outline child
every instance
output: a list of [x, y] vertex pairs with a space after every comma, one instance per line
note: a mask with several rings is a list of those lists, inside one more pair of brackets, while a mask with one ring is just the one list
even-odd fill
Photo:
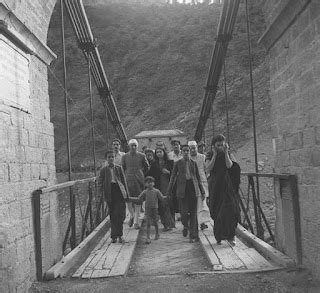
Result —
[[129, 200], [134, 202], [141, 203], [145, 200], [145, 217], [147, 225], [147, 235], [146, 244], [150, 244], [151, 243], [150, 236], [150, 230], [151, 224], [152, 222], [155, 227], [156, 234], [154, 239], [157, 240], [159, 239], [158, 219], [159, 219], [158, 210], [158, 200], [164, 200], [166, 197], [162, 195], [162, 194], [158, 189], [154, 188], [154, 184], [155, 180], [153, 177], [149, 176], [148, 175], [145, 179], [146, 190], [145, 190], [140, 194], [138, 198], [130, 197], [129, 196]]

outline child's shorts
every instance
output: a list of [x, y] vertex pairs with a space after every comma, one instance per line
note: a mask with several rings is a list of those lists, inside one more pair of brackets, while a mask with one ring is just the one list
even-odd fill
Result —
[[158, 208], [149, 208], [151, 209], [146, 209], [145, 212], [145, 217], [147, 222], [149, 221], [150, 223], [157, 222], [158, 222], [159, 219]]

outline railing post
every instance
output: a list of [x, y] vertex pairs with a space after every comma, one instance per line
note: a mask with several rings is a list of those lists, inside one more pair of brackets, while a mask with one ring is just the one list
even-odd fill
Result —
[[248, 176], [252, 192], [253, 201], [254, 207], [255, 218], [257, 231], [257, 235], [260, 239], [264, 239], [264, 232], [262, 224], [260, 214], [261, 216], [260, 210], [259, 208], [260, 204], [257, 198], [256, 193], [254, 181], [253, 176]]
[[36, 272], [37, 280], [40, 281], [44, 280], [43, 279], [42, 264], [42, 254], [41, 233], [41, 214], [40, 203], [41, 191], [37, 190], [33, 192], [32, 197], [33, 204], [34, 218], [34, 234], [35, 242]]
[[292, 203], [294, 220], [295, 228], [296, 251], [297, 259], [297, 265], [301, 266], [302, 262], [302, 252], [301, 231], [300, 214], [299, 197], [297, 181], [297, 177], [294, 175], [289, 175], [289, 181], [292, 194]]

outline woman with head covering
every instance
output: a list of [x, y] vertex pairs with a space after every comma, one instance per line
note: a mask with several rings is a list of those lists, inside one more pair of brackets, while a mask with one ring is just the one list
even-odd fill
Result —
[[[173, 165], [172, 161], [168, 160], [167, 154], [163, 148], [157, 147], [155, 150], [155, 156], [154, 160], [151, 164], [150, 169], [148, 175], [155, 178], [155, 188], [159, 189], [163, 195], [167, 193], [168, 185], [170, 180], [170, 176]], [[161, 221], [164, 227], [164, 231], [167, 231], [174, 227], [174, 221], [170, 212], [169, 204], [167, 199], [159, 202], [159, 213]]]
[[214, 235], [219, 245], [222, 240], [227, 240], [231, 245], [235, 245], [235, 230], [240, 219], [240, 210], [238, 200], [238, 195], [240, 180], [240, 168], [233, 158], [230, 154], [228, 145], [225, 140], [224, 136], [220, 134], [214, 137], [212, 141], [212, 150], [207, 154], [206, 163], [207, 172], [211, 174], [208, 179], [209, 191], [209, 207], [211, 216], [214, 221]]

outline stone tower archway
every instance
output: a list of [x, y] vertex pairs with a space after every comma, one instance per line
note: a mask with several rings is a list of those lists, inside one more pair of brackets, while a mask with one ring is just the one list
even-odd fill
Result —
[[[53, 125], [50, 121], [49, 101], [47, 75], [47, 67], [56, 56], [46, 45], [48, 27], [56, 0], [27, 0], [23, 1], [9, 0], [0, 0], [0, 85], [1, 89], [0, 102], [0, 224], [0, 292], [26, 292], [36, 277], [35, 254], [32, 209], [32, 192], [40, 187], [55, 183], [55, 169]], [[54, 221], [54, 211], [48, 218], [48, 226], [50, 226], [50, 221]], [[54, 210], [54, 200], [48, 202], [49, 208]], [[55, 252], [54, 247], [49, 247], [53, 256]]]

